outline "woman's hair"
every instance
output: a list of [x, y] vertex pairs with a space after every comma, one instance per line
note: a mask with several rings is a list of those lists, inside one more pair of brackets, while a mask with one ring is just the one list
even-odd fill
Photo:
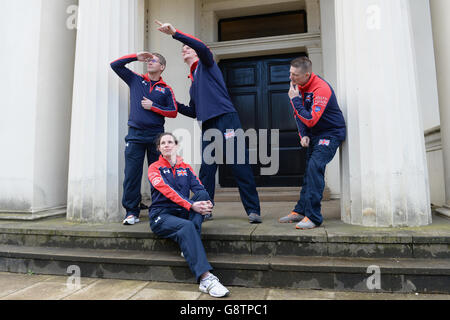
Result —
[[162, 138], [165, 136], [169, 135], [169, 136], [173, 137], [174, 141], [175, 141], [175, 145], [178, 145], [178, 141], [176, 137], [171, 133], [167, 132], [163, 132], [165, 133], [162, 133], [157, 137], [155, 141], [156, 147], [158, 149]]

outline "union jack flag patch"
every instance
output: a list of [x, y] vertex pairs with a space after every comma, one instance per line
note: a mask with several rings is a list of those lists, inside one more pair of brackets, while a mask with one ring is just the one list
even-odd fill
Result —
[[165, 93], [165, 89], [161, 87], [157, 87], [159, 86], [155, 87], [155, 90], [164, 94]]
[[232, 138], [236, 136], [235, 131], [233, 130], [229, 130], [225, 133], [224, 134], [226, 140], [227, 140]]
[[321, 145], [325, 146], [329, 146], [330, 142], [330, 140], [322, 139], [319, 141], [319, 146]]
[[188, 176], [187, 170], [185, 169], [181, 169], [177, 170], [177, 176]]

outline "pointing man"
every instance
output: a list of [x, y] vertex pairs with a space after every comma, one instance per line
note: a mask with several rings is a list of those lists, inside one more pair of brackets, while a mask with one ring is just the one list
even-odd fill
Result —
[[[224, 136], [224, 140], [235, 139], [235, 131], [242, 128], [239, 117], [231, 101], [221, 72], [213, 57], [211, 50], [200, 40], [176, 29], [169, 23], [156, 22], [159, 26], [158, 30], [183, 43], [182, 54], [184, 61], [190, 68], [190, 78], [192, 82], [190, 93], [191, 100], [188, 107], [179, 103], [179, 113], [202, 121], [202, 128], [203, 134], [209, 129], [219, 129]], [[235, 152], [235, 158], [231, 167], [239, 189], [240, 195], [250, 223], [261, 223], [260, 204], [252, 171], [248, 159], [248, 150], [245, 149], [245, 164], [238, 164], [237, 157], [237, 152]], [[211, 197], [214, 200], [215, 186], [215, 176], [217, 169], [217, 163], [207, 164], [203, 157], [199, 175], [200, 179]], [[205, 141], [202, 146], [203, 152], [209, 144]], [[224, 151], [226, 143], [222, 144]]]

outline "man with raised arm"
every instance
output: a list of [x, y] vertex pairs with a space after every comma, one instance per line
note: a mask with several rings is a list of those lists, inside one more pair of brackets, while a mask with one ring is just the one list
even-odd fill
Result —
[[[111, 67], [117, 74], [130, 88], [130, 111], [128, 124], [129, 128], [126, 138], [125, 161], [125, 177], [123, 185], [123, 192], [122, 205], [127, 210], [123, 225], [132, 225], [138, 222], [141, 208], [141, 186], [143, 166], [145, 155], [149, 166], [158, 159], [159, 155], [154, 143], [158, 135], [164, 132], [165, 117], [176, 118], [178, 110], [176, 100], [172, 90], [163, 80], [160, 76], [166, 67], [166, 61], [164, 57], [157, 53], [142, 52], [125, 56], [111, 63]], [[127, 64], [136, 61], [147, 63], [147, 74], [137, 74], [126, 67]]]
[[[184, 61], [190, 68], [190, 78], [192, 82], [190, 90], [190, 102], [188, 107], [178, 102], [179, 113], [202, 121], [202, 130], [203, 134], [210, 129], [216, 129], [222, 132], [224, 138], [223, 149], [225, 158], [226, 140], [236, 138], [235, 131], [242, 128], [238, 114], [230, 98], [221, 72], [213, 57], [211, 50], [200, 40], [175, 28], [169, 23], [163, 23], [155, 21], [159, 26], [158, 30], [183, 43], [182, 54]], [[235, 151], [233, 162], [231, 166], [233, 174], [238, 186], [242, 202], [246, 211], [250, 223], [261, 223], [260, 203], [252, 170], [248, 160], [248, 149]], [[199, 177], [212, 199], [214, 199], [215, 187], [215, 176], [217, 169], [217, 163], [207, 164], [203, 154]], [[245, 152], [245, 164], [238, 164], [237, 157], [237, 152]], [[203, 140], [202, 151], [208, 146], [208, 142]], [[211, 215], [205, 219], [212, 219]]]

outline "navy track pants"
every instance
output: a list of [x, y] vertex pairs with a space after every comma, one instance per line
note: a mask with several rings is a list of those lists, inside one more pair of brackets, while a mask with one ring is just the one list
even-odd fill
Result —
[[[234, 145], [234, 159], [231, 159], [233, 164], [226, 164], [231, 166], [232, 172], [237, 184], [242, 202], [247, 214], [253, 213], [260, 214], [260, 202], [252, 170], [249, 161], [248, 149], [242, 150], [237, 150], [237, 142]], [[226, 151], [226, 133], [232, 130], [242, 129], [239, 117], [237, 113], [227, 113], [203, 122], [202, 126], [203, 136], [208, 129], [217, 129], [221, 131], [223, 135], [223, 145], [217, 147], [222, 147], [224, 158], [227, 158]], [[205, 162], [205, 148], [212, 142], [208, 141], [202, 141], [202, 164], [199, 173], [199, 178], [209, 194], [212, 200], [214, 200], [216, 182], [217, 162], [209, 164]], [[245, 164], [238, 164], [238, 152], [245, 152]], [[224, 163], [228, 163], [225, 159]]]
[[156, 149], [155, 140], [159, 134], [163, 132], [163, 128], [160, 130], [145, 130], [129, 127], [128, 134], [125, 139], [126, 144], [125, 153], [125, 163], [122, 204], [126, 211], [126, 217], [132, 215], [139, 217], [140, 212], [141, 194], [141, 184], [143, 172], [143, 166], [145, 157], [147, 154], [147, 161], [149, 166], [159, 158], [159, 153]]
[[[180, 207], [178, 208], [153, 208], [149, 211], [150, 223], [150, 227], [153, 232], [160, 237], [171, 239], [178, 243], [183, 254], [188, 264], [190, 269], [198, 281], [201, 275], [209, 271], [213, 270], [207, 259], [205, 250], [201, 240], [201, 229], [204, 218], [204, 216], [192, 210], [190, 211]], [[206, 201], [210, 200], [209, 194], [205, 191], [200, 191], [193, 196], [191, 200], [195, 202], [198, 201]]]
[[321, 212], [321, 204], [325, 183], [324, 177], [326, 166], [334, 157], [342, 141], [335, 138], [321, 137], [311, 138], [310, 145], [307, 152], [306, 170], [299, 200], [293, 211], [308, 217], [313, 223], [319, 226], [323, 223], [323, 218]]

